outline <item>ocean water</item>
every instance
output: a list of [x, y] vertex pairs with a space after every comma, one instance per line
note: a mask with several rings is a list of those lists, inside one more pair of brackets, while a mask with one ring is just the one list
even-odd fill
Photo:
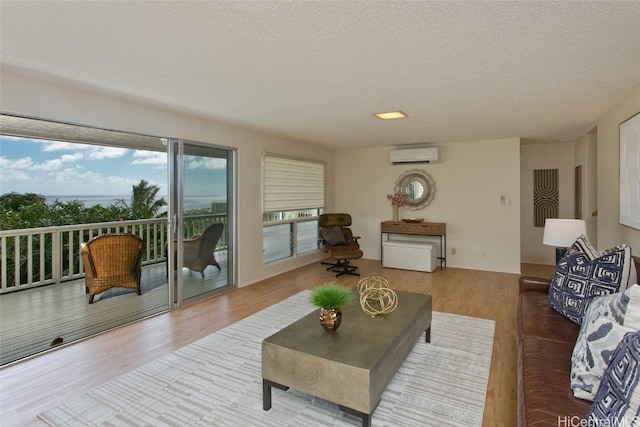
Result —
[[[99, 205], [106, 207], [115, 203], [122, 198], [128, 205], [130, 203], [131, 195], [70, 195], [53, 195], [51, 196], [45, 196], [47, 203], [53, 203], [56, 199], [64, 203], [76, 200], [83, 202], [86, 208]], [[212, 203], [225, 203], [226, 200], [209, 196], [193, 196], [191, 197], [185, 197], [184, 206], [184, 210], [195, 209], [207, 209], [211, 208]], [[168, 196], [159, 196], [165, 198], [166, 201]]]

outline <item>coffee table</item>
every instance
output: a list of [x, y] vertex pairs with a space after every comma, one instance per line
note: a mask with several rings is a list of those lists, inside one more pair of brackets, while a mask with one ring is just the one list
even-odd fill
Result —
[[284, 390], [293, 388], [337, 404], [341, 410], [361, 417], [363, 427], [371, 426], [371, 417], [385, 389], [424, 331], [426, 342], [430, 342], [430, 331], [432, 315], [432, 300], [430, 295], [396, 291], [398, 298], [398, 305], [395, 311], [385, 316], [370, 317], [362, 311], [357, 298], [350, 304], [342, 308], [342, 324], [336, 332], [328, 332], [321, 327], [317, 310], [262, 341], [263, 410], [268, 411], [272, 405], [272, 387]]

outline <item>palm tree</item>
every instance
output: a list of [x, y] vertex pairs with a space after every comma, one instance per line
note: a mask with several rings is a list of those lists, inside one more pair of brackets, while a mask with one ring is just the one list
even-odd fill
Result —
[[151, 185], [144, 179], [138, 184], [132, 186], [132, 194], [130, 210], [131, 215], [131, 219], [143, 219], [156, 217], [162, 207], [168, 205], [164, 197], [156, 200], [156, 196], [160, 189], [160, 187], [156, 185]]

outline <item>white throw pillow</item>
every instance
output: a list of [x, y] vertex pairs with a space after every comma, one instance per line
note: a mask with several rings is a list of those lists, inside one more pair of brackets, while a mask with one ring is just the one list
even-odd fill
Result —
[[594, 400], [600, 381], [613, 353], [626, 333], [640, 330], [640, 285], [635, 284], [623, 292], [594, 298], [587, 307], [572, 356], [571, 378], [571, 387], [575, 397], [588, 400]]

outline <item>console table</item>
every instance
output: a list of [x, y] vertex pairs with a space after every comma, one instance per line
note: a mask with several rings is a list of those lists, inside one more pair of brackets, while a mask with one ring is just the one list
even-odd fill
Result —
[[[446, 223], [419, 222], [411, 223], [400, 221], [385, 221], [381, 223], [381, 241], [384, 237], [385, 232], [388, 240], [388, 234], [401, 234], [439, 237], [441, 252], [437, 258], [440, 262], [441, 271], [446, 265]], [[381, 256], [383, 256], [383, 252], [381, 247]]]

